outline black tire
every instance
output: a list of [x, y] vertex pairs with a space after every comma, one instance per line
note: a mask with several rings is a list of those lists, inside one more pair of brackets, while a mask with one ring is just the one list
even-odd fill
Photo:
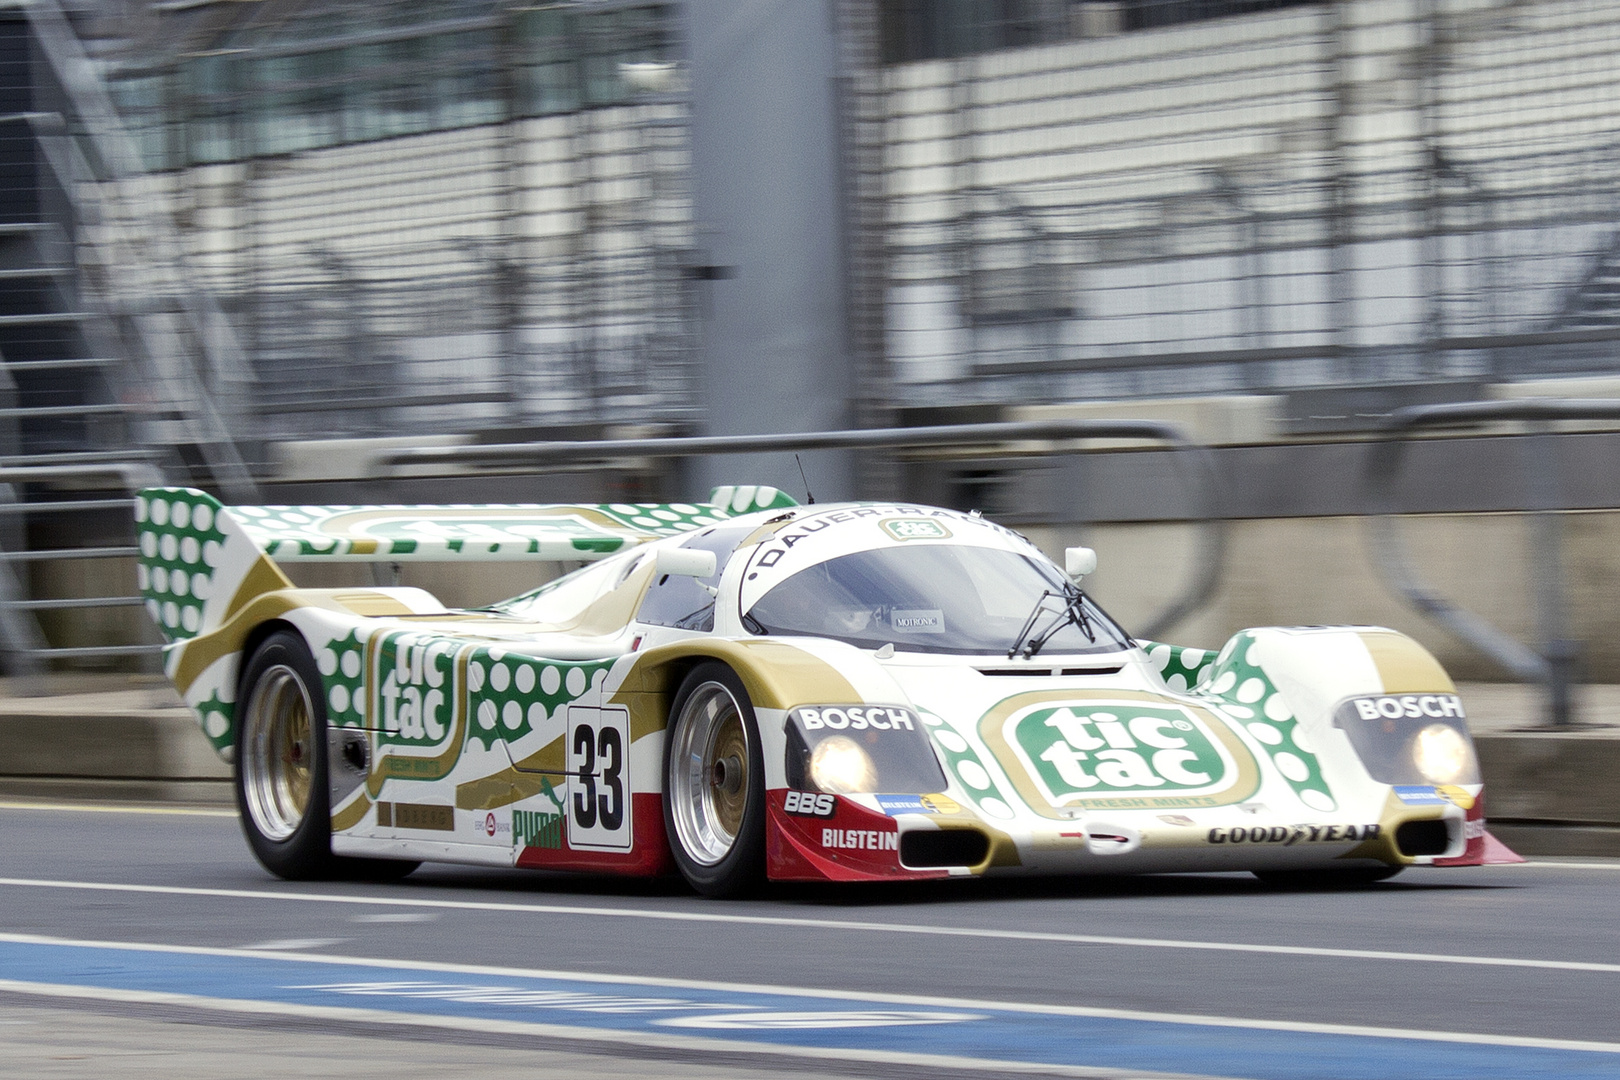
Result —
[[1381, 866], [1290, 871], [1253, 871], [1254, 876], [1270, 888], [1292, 891], [1321, 891], [1363, 888], [1395, 876], [1405, 868], [1400, 866], [1379, 865]]
[[[765, 774], [757, 721], [749, 696], [735, 672], [722, 662], [704, 662], [688, 674], [673, 700], [665, 741], [663, 808], [666, 832], [678, 870], [695, 891], [711, 898], [735, 897], [756, 890], [765, 880]], [[746, 745], [746, 765], [738, 745], [739, 737]]]
[[287, 881], [347, 877], [376, 881], [398, 880], [420, 865], [412, 861], [339, 858], [331, 854], [330, 809], [327, 767], [327, 720], [322, 682], [308, 646], [297, 632], [282, 629], [265, 638], [244, 668], [239, 685], [234, 784], [239, 816], [250, 849], [266, 869]]

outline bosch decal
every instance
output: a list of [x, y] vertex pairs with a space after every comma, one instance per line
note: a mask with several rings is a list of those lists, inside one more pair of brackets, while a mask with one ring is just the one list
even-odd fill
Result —
[[1382, 719], [1421, 718], [1444, 719], [1448, 718], [1461, 719], [1465, 717], [1460, 697], [1454, 694], [1426, 694], [1367, 697], [1350, 699], [1350, 703], [1360, 718], [1369, 721]]
[[917, 731], [914, 715], [909, 709], [899, 707], [850, 705], [846, 706], [827, 706], [819, 708], [800, 708], [796, 713], [807, 732], [825, 729], [858, 731], [872, 729], [883, 731], [892, 730]]

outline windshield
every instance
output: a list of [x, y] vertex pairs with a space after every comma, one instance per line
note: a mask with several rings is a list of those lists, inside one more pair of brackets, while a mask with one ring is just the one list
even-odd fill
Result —
[[[1010, 550], [962, 545], [915, 545], [868, 550], [838, 557], [802, 570], [765, 593], [744, 616], [745, 625], [754, 633], [829, 637], [872, 649], [891, 642], [897, 650], [950, 653], [1007, 653], [1043, 592], [1060, 592], [1065, 582], [1056, 568], [1042, 560]], [[1083, 601], [1096, 641], [1089, 640], [1081, 628], [1071, 624], [1056, 632], [1045, 646], [1045, 653], [1100, 653], [1127, 648], [1131, 643], [1122, 630], [1088, 600]]]

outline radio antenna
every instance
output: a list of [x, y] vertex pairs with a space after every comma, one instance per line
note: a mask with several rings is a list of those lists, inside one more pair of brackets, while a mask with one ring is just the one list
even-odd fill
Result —
[[814, 505], [816, 501], [809, 487], [808, 483], [799, 454], [794, 453], [795, 460], [801, 474], [801, 480], [805, 489], [807, 498], [807, 505]]

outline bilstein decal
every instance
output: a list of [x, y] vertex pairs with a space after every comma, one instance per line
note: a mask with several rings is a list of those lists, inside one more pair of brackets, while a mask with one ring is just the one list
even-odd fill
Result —
[[891, 831], [859, 830], [824, 828], [822, 832], [822, 848], [853, 850], [898, 851], [898, 833]]

